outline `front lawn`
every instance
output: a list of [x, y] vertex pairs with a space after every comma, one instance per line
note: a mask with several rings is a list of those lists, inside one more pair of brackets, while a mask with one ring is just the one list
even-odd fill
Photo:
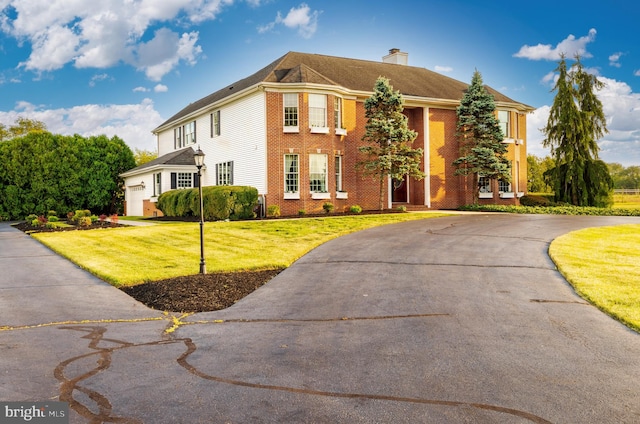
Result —
[[[39, 233], [32, 236], [52, 249], [97, 276], [119, 287], [189, 275], [198, 274], [200, 258], [199, 223], [167, 223], [162, 225], [105, 229], [92, 231], [53, 233]], [[286, 267], [315, 247], [335, 237], [372, 227], [392, 223], [443, 216], [448, 214], [428, 212], [417, 212], [313, 218], [224, 222], [206, 222], [205, 227], [205, 255], [207, 271], [211, 273], [281, 269]]]
[[640, 330], [640, 225], [632, 224], [610, 227], [589, 228], [563, 235], [552, 242], [549, 251], [550, 255], [564, 276], [575, 288], [579, 294], [602, 310], [636, 330]]

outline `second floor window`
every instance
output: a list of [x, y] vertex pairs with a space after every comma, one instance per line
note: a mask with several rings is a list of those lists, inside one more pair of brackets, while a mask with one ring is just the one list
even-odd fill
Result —
[[298, 127], [298, 93], [283, 93], [284, 113], [284, 127]]
[[182, 147], [195, 143], [196, 134], [195, 129], [196, 131], [196, 127], [195, 120], [184, 125], [184, 130], [183, 145]]
[[327, 110], [327, 96], [319, 94], [309, 94], [309, 127], [327, 127], [326, 108]]
[[342, 128], [342, 99], [338, 97], [334, 97], [334, 120], [335, 128], [338, 129]]
[[210, 115], [211, 127], [211, 137], [218, 136], [221, 134], [220, 123], [220, 110], [217, 110]]
[[510, 127], [510, 112], [501, 110], [499, 111], [498, 112], [498, 118], [500, 127], [505, 138], [511, 138]]

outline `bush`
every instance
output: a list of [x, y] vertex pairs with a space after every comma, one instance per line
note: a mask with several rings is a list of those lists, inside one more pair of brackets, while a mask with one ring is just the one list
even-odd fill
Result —
[[520, 197], [520, 204], [523, 206], [548, 206], [553, 203], [547, 197], [539, 195], [534, 195], [528, 194]]
[[324, 211], [328, 214], [332, 212], [334, 210], [334, 206], [333, 203], [329, 202], [325, 202], [323, 205], [323, 207]]
[[47, 216], [50, 217], [54, 216], [57, 217], [57, 212], [54, 210], [50, 210], [47, 212]]
[[107, 218], [107, 215], [106, 214], [102, 214], [99, 216], [99, 220], [102, 222], [105, 222]]
[[[245, 186], [213, 186], [202, 188], [203, 198], [203, 215], [206, 220], [224, 220], [229, 219], [234, 220], [255, 218], [254, 210], [258, 203], [258, 193], [256, 188]], [[156, 206], [166, 216], [179, 217], [200, 216], [200, 204], [199, 189], [188, 189], [184, 190], [174, 190], [163, 193], [159, 197]]]
[[57, 224], [54, 222], [52, 222], [51, 220], [45, 224], [45, 228], [50, 229], [52, 229], [57, 228]]
[[406, 212], [407, 210], [406, 206], [402, 205], [397, 207], [397, 210], [401, 212]]
[[270, 217], [279, 217], [280, 215], [280, 207], [277, 205], [269, 205], [267, 209], [267, 216]]
[[52, 215], [48, 217], [48, 223], [52, 223], [57, 222], [59, 221], [58, 217], [54, 215]]
[[68, 221], [72, 221], [74, 220], [74, 216], [75, 216], [74, 212], [70, 211], [67, 214], [67, 219]]
[[361, 206], [357, 205], [354, 205], [350, 207], [349, 211], [352, 213], [358, 214], [362, 212], [362, 210]]
[[89, 227], [92, 225], [92, 221], [90, 216], [84, 216], [78, 219], [78, 225], [81, 227]]
[[300, 216], [304, 216], [306, 215], [306, 211], [303, 209], [302, 209], [298, 211], [298, 215]]
[[33, 214], [29, 214], [31, 215], [28, 215], [25, 219], [30, 222], [36, 219], [37, 219], [37, 215]]

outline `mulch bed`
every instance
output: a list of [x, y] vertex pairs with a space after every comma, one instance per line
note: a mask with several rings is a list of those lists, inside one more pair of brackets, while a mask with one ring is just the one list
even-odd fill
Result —
[[[104, 228], [122, 227], [126, 225], [124, 225], [105, 221], [98, 221], [89, 226], [79, 226], [75, 225], [52, 228], [47, 228], [43, 226], [34, 226], [27, 222], [22, 222], [11, 225], [14, 227], [26, 233], [43, 232], [60, 232], [67, 231], [88, 230]], [[61, 222], [65, 223], [64, 221]]]
[[152, 308], [165, 311], [182, 312], [201, 312], [221, 310], [231, 306], [269, 281], [283, 270], [279, 269], [261, 271], [226, 273], [198, 274], [179, 277], [122, 288], [121, 290], [137, 300]]

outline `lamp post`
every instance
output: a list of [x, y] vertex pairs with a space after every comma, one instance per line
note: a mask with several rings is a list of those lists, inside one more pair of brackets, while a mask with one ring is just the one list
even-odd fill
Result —
[[195, 164], [198, 170], [198, 182], [199, 190], [200, 212], [200, 265], [199, 274], [206, 274], [206, 266], [204, 256], [204, 223], [203, 200], [202, 186], [201, 169], [204, 164], [204, 159], [205, 155], [203, 151], [198, 146], [198, 150], [194, 154]]

